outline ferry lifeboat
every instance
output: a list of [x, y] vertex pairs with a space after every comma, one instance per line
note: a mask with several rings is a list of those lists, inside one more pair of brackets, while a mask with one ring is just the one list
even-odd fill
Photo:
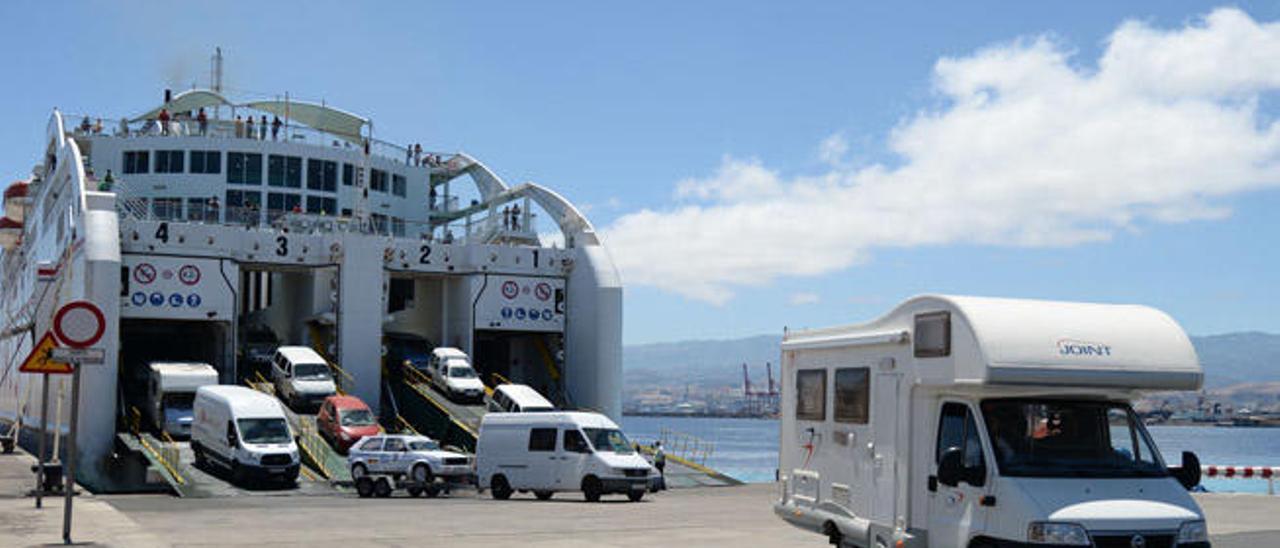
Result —
[[0, 246], [5, 250], [13, 250], [21, 240], [23, 229], [22, 223], [7, 217], [0, 218]]
[[18, 181], [11, 184], [4, 192], [4, 216], [20, 223], [24, 222], [25, 206], [29, 201], [28, 197], [29, 187], [29, 183], [24, 181]]

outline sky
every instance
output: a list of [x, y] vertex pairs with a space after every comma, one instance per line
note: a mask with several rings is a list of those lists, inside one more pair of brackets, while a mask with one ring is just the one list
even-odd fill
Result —
[[219, 45], [226, 56], [226, 85], [242, 100], [290, 95], [335, 105], [373, 118], [378, 138], [476, 156], [511, 183], [534, 181], [551, 187], [579, 206], [602, 234], [625, 284], [624, 340], [629, 343], [736, 337], [873, 319], [915, 293], [944, 293], [1148, 304], [1164, 309], [1194, 335], [1250, 330], [1278, 332], [1280, 205], [1280, 5], [1264, 2], [1221, 4], [1185, 1], [1036, 3], [994, 2], [650, 2], [621, 5], [596, 2], [495, 3], [197, 2], [178, 8], [159, 2], [14, 2], [0, 3], [0, 176], [18, 180], [36, 161], [51, 109], [117, 118], [153, 108], [164, 89], [208, 85], [209, 55]]

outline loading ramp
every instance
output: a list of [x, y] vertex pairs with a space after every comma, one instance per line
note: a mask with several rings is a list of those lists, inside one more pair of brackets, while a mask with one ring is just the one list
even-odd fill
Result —
[[435, 439], [445, 446], [453, 446], [469, 453], [474, 453], [481, 420], [486, 411], [486, 403], [466, 404], [455, 402], [435, 391], [424, 374], [410, 366], [401, 366], [401, 375], [389, 383], [400, 406], [400, 414], [403, 420], [411, 424], [413, 429]]
[[[304, 471], [309, 470], [322, 479], [341, 484], [349, 484], [352, 480], [346, 458], [338, 453], [319, 432], [315, 415], [295, 412], [281, 399], [281, 404], [292, 430], [296, 436]], [[268, 381], [259, 373], [255, 373], [246, 383], [249, 387], [276, 397], [274, 384]]]
[[228, 472], [220, 469], [198, 467], [189, 442], [172, 440], [166, 436], [158, 437], [152, 433], [143, 431], [137, 433], [123, 432], [118, 434], [118, 440], [127, 448], [144, 457], [155, 472], [160, 475], [176, 495], [186, 498], [196, 498], [293, 494], [309, 495], [331, 493], [332, 489], [328, 483], [304, 468], [298, 479], [297, 488], [283, 487], [246, 488], [232, 484]]

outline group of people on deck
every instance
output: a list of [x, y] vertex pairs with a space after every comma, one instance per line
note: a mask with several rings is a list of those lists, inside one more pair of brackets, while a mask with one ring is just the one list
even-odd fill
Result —
[[418, 143], [406, 147], [406, 165], [437, 167], [444, 165], [443, 161], [439, 155], [431, 153], [424, 153], [422, 145]]
[[243, 138], [261, 140], [266, 140], [269, 126], [272, 141], [278, 140], [280, 131], [283, 124], [281, 120], [277, 116], [273, 116], [273, 120], [269, 123], [266, 116], [262, 115], [256, 129], [253, 116], [251, 115], [244, 121], [241, 116], [237, 116], [234, 122], [234, 130], [236, 138]]

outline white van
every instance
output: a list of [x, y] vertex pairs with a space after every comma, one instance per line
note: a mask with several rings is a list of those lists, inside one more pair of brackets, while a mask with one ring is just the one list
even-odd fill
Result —
[[465, 353], [458, 349], [450, 347], [438, 347], [433, 350], [428, 368], [432, 382], [441, 392], [451, 399], [473, 402], [483, 402], [485, 394], [484, 385], [470, 364], [468, 357]]
[[496, 386], [488, 404], [488, 410], [494, 412], [508, 412], [512, 413], [543, 412], [554, 411], [556, 406], [531, 387], [521, 384], [503, 384]]
[[300, 470], [299, 452], [283, 408], [278, 400], [268, 395], [246, 387], [227, 385], [202, 386], [196, 392], [191, 442], [197, 465], [203, 468], [208, 462], [230, 470], [234, 483], [242, 483], [250, 479], [263, 479], [292, 483], [296, 481]]
[[1209, 547], [1204, 515], [1187, 491], [1199, 482], [1200, 466], [1193, 453], [1183, 453], [1181, 466], [1168, 468], [1129, 402], [1145, 391], [1194, 390], [1202, 385], [1202, 371], [1187, 335], [1169, 316], [1148, 307], [926, 295], [907, 301], [885, 316], [868, 324], [786, 333], [782, 345], [783, 382], [780, 451], [780, 497], [774, 512], [793, 525], [825, 535], [832, 544], [863, 547], [1126, 546]]
[[333, 379], [327, 361], [312, 349], [304, 346], [282, 346], [277, 348], [272, 358], [272, 377], [279, 397], [295, 408], [316, 408], [328, 397], [336, 394], [336, 385]]
[[192, 408], [196, 390], [202, 386], [218, 384], [218, 373], [212, 366], [202, 363], [170, 362], [153, 362], [148, 364], [149, 375], [147, 393], [147, 409], [151, 420], [156, 429], [176, 438], [185, 438], [190, 436], [193, 417]]
[[515, 491], [533, 491], [538, 499], [547, 500], [557, 491], [581, 491], [588, 502], [598, 501], [603, 494], [626, 494], [631, 501], [639, 501], [657, 478], [657, 472], [633, 447], [614, 422], [603, 415], [589, 412], [551, 412], [547, 413], [489, 413], [482, 418], [477, 445], [477, 472], [480, 489], [490, 489], [495, 499], [506, 500]]

